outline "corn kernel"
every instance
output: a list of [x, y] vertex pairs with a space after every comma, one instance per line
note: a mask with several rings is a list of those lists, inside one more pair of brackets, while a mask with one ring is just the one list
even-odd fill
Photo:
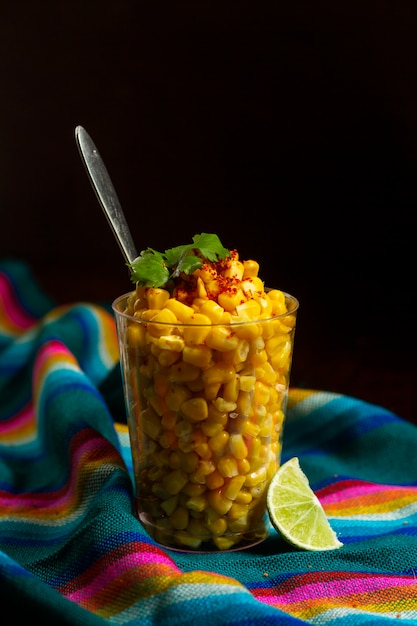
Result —
[[259, 381], [255, 381], [255, 387], [253, 397], [254, 402], [263, 405], [267, 405], [269, 401], [270, 397], [270, 392], [268, 386], [263, 383]]
[[205, 508], [207, 503], [206, 500], [205, 496], [201, 495], [197, 495], [189, 498], [186, 505], [188, 509], [192, 509], [194, 511], [200, 512], [204, 511]]
[[165, 500], [169, 498], [171, 494], [168, 493], [164, 488], [161, 482], [153, 482], [151, 490], [153, 494], [162, 500]]
[[267, 360], [262, 366], [258, 366], [255, 370], [255, 374], [258, 381], [266, 384], [271, 386], [275, 383], [277, 378], [277, 374], [275, 370]]
[[241, 433], [234, 433], [230, 435], [229, 442], [229, 448], [231, 452], [236, 459], [242, 459], [246, 458], [248, 454], [248, 450], [242, 435]]
[[230, 509], [233, 503], [234, 502], [223, 495], [222, 488], [218, 489], [207, 491], [207, 499], [208, 503], [219, 515], [223, 515], [227, 513]]
[[198, 422], [203, 420], [207, 418], [208, 414], [208, 409], [207, 402], [204, 398], [200, 397], [195, 397], [187, 400], [181, 404], [181, 411], [184, 416], [188, 419], [193, 422]]
[[217, 275], [217, 273], [215, 269], [210, 267], [206, 265], [203, 265], [195, 271], [195, 274], [202, 279], [203, 282], [207, 284], [211, 281], [216, 279]]
[[161, 427], [164, 429], [169, 430], [173, 430], [175, 427], [177, 420], [177, 414], [171, 410], [168, 410], [164, 412], [164, 413], [161, 417]]
[[249, 259], [251, 260], [247, 260], [243, 261], [243, 274], [242, 279], [257, 277], [259, 272], [259, 264], [257, 261], [253, 260]]
[[161, 447], [167, 449], [172, 448], [170, 449], [174, 448], [177, 442], [177, 438], [175, 434], [172, 430], [164, 430], [159, 437], [159, 443]]
[[224, 477], [217, 471], [219, 470], [214, 470], [212, 473], [207, 476], [206, 480], [206, 484], [208, 489], [213, 490], [217, 489], [223, 486], [225, 481]]
[[[261, 313], [260, 312], [261, 319], [269, 319], [272, 315], [272, 304], [267, 297], [259, 296], [254, 296], [259, 304], [260, 305]], [[272, 326], [264, 321], [262, 324], [262, 333], [265, 338], [266, 333], [270, 336], [273, 334], [269, 330]], [[265, 327], [269, 331], [265, 332]]]
[[152, 408], [149, 408], [141, 411], [139, 421], [141, 431], [154, 440], [157, 441], [160, 434], [161, 428], [160, 417], [156, 414]]
[[169, 516], [173, 513], [176, 508], [178, 504], [178, 495], [176, 495], [168, 498], [161, 503], [161, 507], [165, 512]]
[[172, 334], [173, 335], [163, 335], [158, 338], [157, 342], [157, 346], [163, 350], [168, 350], [180, 353], [184, 348], [185, 343], [183, 338], [181, 336]]
[[226, 478], [231, 478], [239, 473], [238, 472], [236, 460], [232, 455], [225, 455], [218, 460], [217, 467], [218, 470], [221, 475]]
[[228, 262], [226, 267], [223, 272], [223, 276], [230, 278], [235, 278], [238, 280], [242, 280], [243, 275], [244, 271], [244, 266], [242, 262], [234, 258]]
[[[207, 298], [207, 291], [201, 276], [197, 276], [197, 288], [198, 298], [202, 300]], [[194, 305], [195, 303], [195, 299], [193, 304]]]
[[244, 363], [248, 357], [249, 349], [249, 342], [245, 339], [238, 339], [238, 343], [235, 349], [228, 351], [224, 353], [223, 361], [228, 364], [232, 364], [237, 370], [239, 365]]
[[189, 389], [183, 385], [171, 385], [166, 395], [165, 400], [167, 406], [170, 410], [174, 412], [179, 410], [182, 404], [191, 397], [191, 393]]
[[265, 341], [265, 348], [269, 356], [273, 356], [276, 353], [280, 351], [288, 339], [288, 334], [275, 334], [271, 337]]
[[194, 309], [191, 307], [181, 302], [177, 299], [173, 298], [169, 298], [165, 304], [165, 308], [171, 311], [181, 323], [186, 323], [189, 317], [194, 314]]
[[195, 381], [199, 377], [200, 373], [200, 369], [194, 365], [181, 361], [178, 363], [176, 363], [169, 368], [168, 373], [168, 377], [171, 382], [179, 383], [184, 382], [188, 382]]
[[254, 385], [256, 380], [255, 376], [251, 375], [240, 375], [239, 380], [239, 388], [241, 391], [248, 392], [252, 391], [254, 389]]
[[159, 314], [159, 309], [151, 309], [148, 308], [144, 309], [135, 311], [135, 317], [137, 317], [141, 322], [145, 322], [151, 320], [158, 312]]
[[227, 523], [224, 517], [218, 517], [218, 518], [206, 524], [212, 535], [214, 535], [219, 536], [225, 533], [227, 529]]
[[255, 404], [254, 409], [254, 419], [259, 423], [261, 423], [267, 414], [267, 409], [265, 405], [261, 404]]
[[223, 425], [220, 423], [210, 419], [205, 419], [201, 424], [201, 429], [203, 432], [207, 437], [213, 437], [217, 435], [223, 431]]
[[182, 357], [184, 361], [202, 369], [207, 369], [210, 365], [212, 361], [212, 351], [208, 346], [204, 345], [193, 346], [189, 345], [185, 345], [183, 349]]
[[248, 504], [252, 501], [253, 497], [251, 493], [250, 492], [243, 489], [237, 495], [235, 499], [235, 503], [240, 504]]
[[167, 410], [167, 406], [165, 401], [161, 396], [154, 394], [149, 398], [149, 402], [155, 412], [158, 416], [162, 416]]
[[[159, 483], [162, 479], [165, 474], [164, 468], [158, 467], [156, 464], [148, 469], [148, 478], [151, 482], [155, 482]], [[164, 490], [164, 494], [163, 497], [166, 497], [167, 494]]]
[[172, 451], [170, 455], [168, 460], [168, 464], [171, 469], [179, 469], [181, 464], [181, 461], [180, 456], [178, 451]]
[[276, 303], [282, 307], [282, 313], [286, 312], [285, 295], [281, 290], [274, 289], [270, 289], [267, 293], [270, 300]]
[[[239, 414], [247, 418], [251, 418], [253, 415], [253, 407], [251, 394], [250, 392], [240, 391], [238, 397], [236, 405], [236, 409]], [[241, 433], [250, 435], [250, 432]]]
[[[206, 540], [211, 536], [201, 519], [197, 519], [193, 518], [195, 519], [190, 519], [187, 530], [190, 535], [200, 539]], [[192, 511], [189, 512], [192, 513]]]
[[179, 455], [180, 457], [180, 466], [183, 471], [188, 474], [192, 472], [197, 468], [199, 461], [198, 455], [195, 451], [191, 451], [187, 452], [180, 451]]
[[204, 314], [211, 320], [212, 324], [216, 324], [220, 323], [224, 310], [218, 303], [213, 300], [207, 300], [200, 306], [200, 313]]
[[229, 365], [222, 363], [216, 363], [202, 373], [202, 377], [205, 385], [213, 383], [217, 383], [222, 384], [227, 383], [235, 377], [235, 372], [234, 368]]
[[236, 402], [228, 401], [221, 397], [217, 397], [216, 399], [212, 401], [218, 411], [228, 413], [235, 411], [237, 407], [237, 403]]
[[266, 350], [260, 350], [251, 355], [251, 359], [253, 366], [258, 367], [256, 366], [261, 366], [266, 362], [268, 361], [268, 356], [266, 352]]
[[229, 325], [231, 322], [232, 316], [231, 312], [227, 311], [224, 311], [219, 322], [220, 324]]
[[188, 476], [182, 469], [178, 469], [166, 474], [162, 480], [162, 485], [168, 494], [175, 495], [179, 493], [188, 481]]
[[[205, 398], [209, 401], [211, 400], [215, 400], [219, 392], [221, 386], [221, 382], [209, 382], [204, 385], [204, 394]], [[204, 376], [202, 379], [203, 379], [204, 382]]]
[[206, 345], [213, 350], [217, 350], [221, 352], [225, 352], [236, 349], [239, 343], [239, 339], [237, 335], [233, 333], [230, 329], [222, 325], [218, 325], [211, 328], [205, 339], [206, 341]]
[[238, 474], [241, 475], [247, 474], [250, 471], [251, 467], [249, 460], [246, 458], [242, 459], [237, 459], [237, 462]]
[[208, 440], [208, 444], [213, 453], [217, 455], [222, 455], [228, 443], [230, 435], [227, 431], [223, 430], [222, 431]]
[[227, 514], [228, 520], [232, 521], [241, 520], [242, 522], [242, 526], [246, 526], [248, 522], [248, 517], [249, 509], [248, 505], [236, 503], [234, 502], [231, 507]]
[[149, 355], [146, 360], [142, 361], [141, 362], [139, 369], [140, 373], [144, 376], [150, 379], [152, 379], [154, 371], [157, 369], [156, 366], [156, 358], [151, 355]]
[[174, 326], [177, 322], [177, 318], [172, 312], [167, 309], [163, 309], [158, 311], [155, 315], [151, 317], [151, 321], [148, 324], [148, 332], [151, 336], [156, 337], [160, 337], [163, 335], [168, 335], [172, 333], [174, 329]]
[[272, 366], [276, 369], [281, 369], [290, 362], [291, 350], [291, 343], [289, 339], [283, 346], [280, 351], [277, 351], [271, 358], [271, 362]]
[[238, 397], [239, 391], [239, 376], [236, 375], [232, 380], [224, 384], [222, 396], [226, 401], [236, 403]]
[[226, 497], [232, 500], [235, 500], [237, 496], [245, 482], [245, 476], [235, 476], [228, 480], [222, 491]]
[[227, 423], [228, 419], [228, 415], [224, 411], [220, 411], [211, 403], [210, 402], [208, 410], [209, 412], [208, 419], [221, 424], [224, 426]]
[[126, 340], [130, 348], [144, 348], [145, 344], [146, 329], [144, 325], [139, 323], [132, 323], [127, 327], [126, 336]]
[[270, 438], [273, 431], [272, 415], [270, 413], [266, 413], [265, 417], [262, 422], [260, 426], [260, 430], [259, 435], [260, 437], [268, 439]]
[[218, 294], [220, 290], [217, 280], [213, 279], [205, 283], [205, 284], [208, 296], [211, 299], [217, 299]]
[[286, 327], [290, 330], [292, 330], [294, 328], [296, 323], [296, 319], [295, 315], [288, 315], [282, 318], [282, 326], [285, 327]]
[[211, 458], [212, 454], [207, 442], [200, 442], [196, 444], [194, 449], [195, 451], [201, 459], [207, 460]]
[[237, 305], [246, 299], [245, 298], [243, 292], [239, 287], [238, 289], [234, 290], [227, 291], [219, 293], [217, 298], [218, 302], [223, 309], [228, 312], [234, 312]]
[[206, 485], [197, 483], [188, 482], [184, 487], [181, 494], [185, 494], [187, 496], [193, 497], [197, 496], [201, 496], [205, 493], [207, 488]]
[[182, 530], [186, 529], [188, 524], [189, 518], [189, 514], [188, 510], [184, 507], [179, 506], [175, 510], [169, 517], [172, 527], [177, 530]]
[[238, 316], [241, 321], [250, 321], [259, 319], [261, 311], [261, 306], [256, 300], [252, 299], [237, 305], [236, 308], [236, 312]]
[[165, 305], [170, 296], [169, 292], [167, 290], [160, 288], [151, 288], [146, 289], [146, 293], [148, 308], [153, 309], [162, 309]]
[[257, 469], [257, 470], [246, 475], [245, 480], [245, 487], [253, 487], [258, 485], [261, 483], [265, 482], [267, 474], [266, 473], [266, 469], [263, 465]]
[[186, 344], [195, 345], [203, 344], [206, 340], [207, 335], [210, 333], [212, 325], [210, 318], [200, 313], [193, 313], [187, 320], [187, 325], [183, 327], [183, 334]]
[[[192, 423], [188, 422], [190, 427], [189, 432], [184, 428], [183, 435], [179, 437], [178, 445], [183, 452], [188, 452], [194, 450], [199, 446], [207, 442], [207, 438], [200, 429], [196, 429]], [[186, 424], [188, 421], [184, 420]]]
[[[188, 533], [184, 531], [180, 531], [174, 534], [174, 538], [177, 543], [186, 547], [193, 549], [198, 549], [202, 543], [202, 539], [198, 537], [193, 536]], [[163, 534], [160, 540], [162, 544], [164, 543], [163, 538]], [[170, 544], [171, 540], [168, 540], [168, 545]]]
[[219, 550], [221, 550], [225, 551], [230, 549], [241, 539], [237, 537], [235, 537], [217, 536], [213, 538], [213, 542]]
[[195, 472], [190, 477], [192, 481], [198, 483], [202, 484], [206, 484], [206, 477], [216, 470], [215, 466], [212, 461], [208, 460], [201, 460]]

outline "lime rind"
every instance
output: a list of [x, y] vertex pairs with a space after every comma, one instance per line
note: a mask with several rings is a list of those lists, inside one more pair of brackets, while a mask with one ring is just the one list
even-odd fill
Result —
[[301, 468], [297, 457], [293, 457], [281, 466], [274, 476], [268, 489], [267, 500], [268, 513], [272, 524], [287, 542], [300, 549], [314, 551], [338, 549], [343, 546], [332, 527], [318, 498], [311, 488], [308, 480]]

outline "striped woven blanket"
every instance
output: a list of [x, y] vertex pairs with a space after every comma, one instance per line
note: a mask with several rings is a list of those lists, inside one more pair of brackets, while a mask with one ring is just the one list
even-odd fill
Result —
[[38, 287], [27, 265], [13, 259], [0, 262], [0, 593], [3, 609], [16, 620], [21, 616], [43, 624], [100, 625], [162, 624], [168, 626], [206, 623], [211, 625], [330, 624], [417, 624], [417, 428], [385, 409], [353, 398], [322, 391], [291, 389], [282, 460], [296, 456], [344, 546], [339, 550], [317, 553], [298, 551], [284, 542], [273, 529], [268, 540], [248, 550], [216, 554], [179, 553], [162, 549], [148, 537], [133, 513], [132, 465], [125, 419], [115, 326], [110, 306], [79, 302], [57, 307]]

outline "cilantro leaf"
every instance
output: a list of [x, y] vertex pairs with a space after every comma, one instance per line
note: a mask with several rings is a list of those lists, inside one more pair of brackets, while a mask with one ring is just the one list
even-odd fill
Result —
[[169, 271], [165, 263], [164, 255], [149, 248], [141, 252], [140, 256], [135, 259], [130, 266], [132, 270], [131, 280], [147, 287], [162, 287], [167, 283], [170, 277]]
[[203, 262], [200, 258], [194, 255], [188, 255], [183, 257], [177, 268], [178, 275], [180, 273], [191, 274], [197, 269], [201, 267]]
[[202, 233], [194, 236], [191, 244], [182, 245], [171, 248], [162, 253], [149, 248], [141, 252], [139, 256], [130, 264], [132, 281], [146, 287], [164, 287], [173, 279], [178, 278], [181, 273], [190, 275], [202, 265], [204, 260], [212, 262], [223, 260], [230, 255], [230, 251], [223, 246], [218, 236], [214, 234]]
[[225, 259], [227, 256], [231, 256], [229, 250], [223, 247], [219, 238], [216, 234], [201, 233], [203, 234], [193, 236], [194, 247], [198, 249], [203, 257], [210, 261], [216, 261], [219, 259]]

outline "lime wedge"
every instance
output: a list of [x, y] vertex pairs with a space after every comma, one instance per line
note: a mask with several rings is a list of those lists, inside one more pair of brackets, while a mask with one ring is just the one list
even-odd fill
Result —
[[272, 524], [288, 543], [300, 549], [316, 551], [337, 549], [343, 545], [338, 539], [330, 524], [319, 500], [311, 488], [308, 480], [301, 468], [297, 457], [293, 457], [279, 467], [270, 484], [267, 495], [267, 504], [269, 516]]

